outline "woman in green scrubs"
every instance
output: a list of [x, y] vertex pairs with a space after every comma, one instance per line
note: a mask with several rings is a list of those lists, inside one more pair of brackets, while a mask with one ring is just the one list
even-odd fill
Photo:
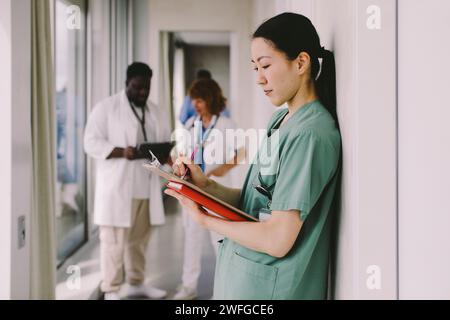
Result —
[[215, 272], [214, 299], [325, 299], [327, 295], [327, 279], [329, 260], [330, 234], [333, 215], [332, 205], [338, 180], [340, 152], [340, 136], [335, 117], [335, 70], [333, 54], [321, 47], [318, 34], [309, 19], [299, 14], [283, 13], [264, 22], [254, 33], [251, 46], [253, 67], [257, 75], [257, 83], [276, 107], [287, 103], [288, 108], [275, 112], [267, 127], [268, 134], [248, 172], [242, 189], [227, 188], [207, 178], [198, 167], [185, 158], [179, 158], [174, 165], [175, 174], [183, 175], [188, 167], [190, 178], [197, 186], [252, 215], [259, 218], [260, 222], [232, 222], [205, 215], [203, 210], [194, 202], [171, 190], [164, 191], [179, 200], [188, 210], [192, 218], [203, 227], [226, 236], [221, 244]]

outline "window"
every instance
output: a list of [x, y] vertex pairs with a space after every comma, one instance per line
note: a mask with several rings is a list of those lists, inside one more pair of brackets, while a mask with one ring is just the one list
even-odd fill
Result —
[[[86, 187], [86, 159], [83, 149], [83, 129], [86, 117], [86, 0], [55, 0], [55, 67], [56, 75], [57, 153], [56, 223], [57, 241], [57, 260], [59, 266], [87, 240]], [[71, 16], [77, 23], [71, 25], [67, 23]]]

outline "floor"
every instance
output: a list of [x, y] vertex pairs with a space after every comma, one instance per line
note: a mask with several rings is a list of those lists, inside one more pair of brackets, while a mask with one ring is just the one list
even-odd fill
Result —
[[[183, 230], [181, 209], [177, 201], [172, 198], [168, 197], [164, 200], [166, 212], [166, 225], [154, 227], [149, 242], [147, 254], [147, 282], [154, 286], [167, 290], [169, 294], [168, 299], [172, 297], [181, 280], [183, 253]], [[92, 240], [69, 259], [58, 269], [57, 280], [56, 298], [60, 300], [85, 299], [96, 299], [100, 297], [98, 288], [101, 278], [99, 264], [99, 249], [98, 236], [94, 236]], [[206, 237], [203, 243], [202, 270], [199, 281], [198, 294], [198, 299], [204, 300], [212, 298], [215, 258], [211, 242]], [[126, 300], [126, 286], [123, 286], [120, 293]]]
[[72, 254], [79, 246], [85, 237], [84, 231], [85, 227], [85, 213], [78, 208], [83, 208], [84, 204], [83, 197], [78, 190], [78, 186], [75, 184], [61, 184], [59, 183], [57, 188], [56, 211], [57, 213], [55, 222], [56, 224], [57, 262], [59, 266], [64, 261], [66, 257]]

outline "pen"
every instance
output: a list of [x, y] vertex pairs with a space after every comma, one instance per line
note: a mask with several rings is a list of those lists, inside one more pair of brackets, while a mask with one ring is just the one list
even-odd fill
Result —
[[[189, 172], [190, 171], [188, 167], [186, 165], [186, 169], [185, 172], [182, 176], [181, 178], [183, 181]], [[191, 155], [190, 160], [193, 161], [195, 156], [195, 154], [197, 151], [197, 146], [196, 146], [193, 151]]]

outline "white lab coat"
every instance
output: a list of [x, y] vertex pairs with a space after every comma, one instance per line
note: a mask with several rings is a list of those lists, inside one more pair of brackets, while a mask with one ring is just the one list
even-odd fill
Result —
[[[237, 125], [229, 118], [221, 115], [218, 119], [216, 124], [206, 140], [203, 150], [204, 155], [214, 153], [213, 148], [217, 151], [221, 150], [222, 153], [220, 157], [216, 157], [221, 160], [214, 163], [208, 163], [207, 159], [205, 159], [205, 174], [224, 164], [235, 156], [235, 151], [241, 148], [243, 145], [233, 145], [232, 141], [226, 141], [226, 130], [231, 129], [235, 130]], [[223, 185], [230, 187], [232, 186], [232, 179], [230, 173], [228, 173], [221, 177], [211, 176], [212, 179]], [[193, 138], [194, 135], [194, 122], [197, 118], [197, 116], [193, 116], [187, 120], [185, 127]], [[193, 139], [189, 139], [190, 144], [185, 142], [184, 145], [180, 143], [180, 147], [183, 149], [183, 153], [190, 156], [193, 149]], [[223, 142], [215, 138], [219, 136], [218, 130], [224, 138]]]
[[[96, 160], [96, 182], [94, 206], [94, 223], [98, 225], [121, 227], [131, 227], [131, 214], [134, 170], [138, 169], [137, 163], [123, 158], [106, 159], [115, 147], [121, 147], [136, 146], [138, 130], [142, 129], [130, 106], [125, 91], [122, 91], [98, 103], [93, 109], [88, 119], [84, 136], [84, 147], [87, 154]], [[148, 136], [149, 142], [160, 142], [169, 141], [170, 135], [169, 122], [163, 111], [158, 107], [149, 101], [147, 105], [145, 126], [148, 133], [152, 132], [156, 133]], [[150, 173], [149, 207], [150, 225], [164, 225], [165, 219], [160, 180], [158, 176]]]

